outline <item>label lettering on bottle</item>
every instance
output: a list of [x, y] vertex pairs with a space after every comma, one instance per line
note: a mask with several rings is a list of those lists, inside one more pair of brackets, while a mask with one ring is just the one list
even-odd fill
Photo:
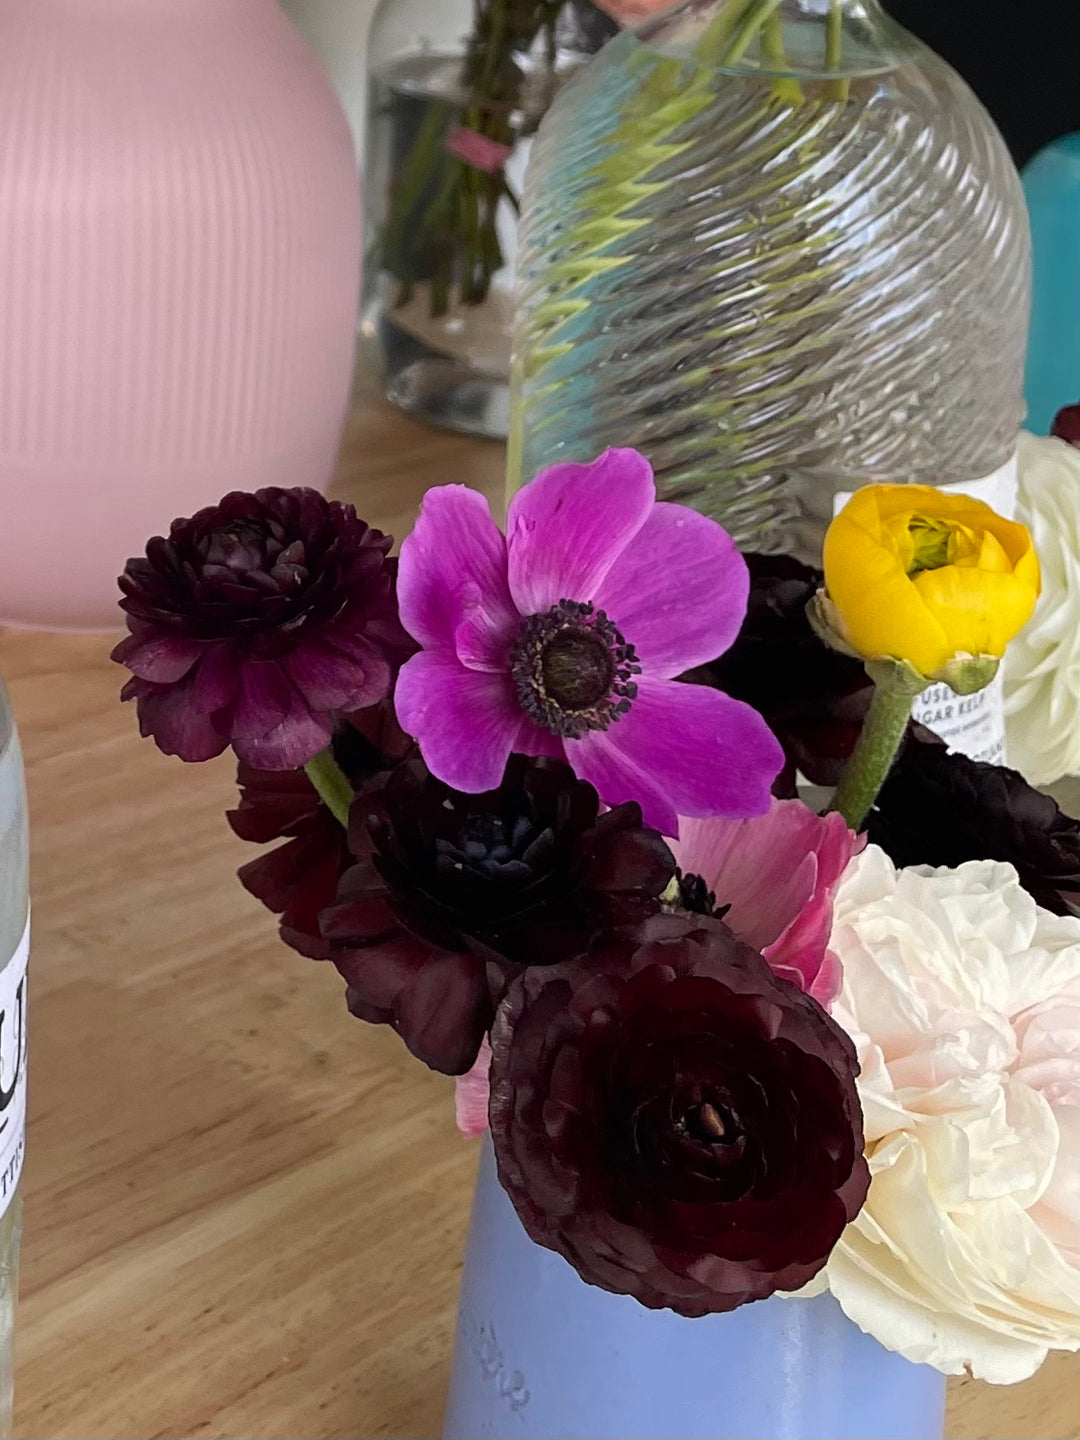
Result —
[[[1003, 678], [1000, 672], [994, 681], [975, 695], [959, 697], [945, 684], [932, 685], [916, 699], [913, 711], [914, 718], [945, 740], [951, 748], [977, 760], [998, 764], [1006, 764]], [[965, 495], [985, 502], [1006, 518], [1014, 518], [1018, 489], [1018, 462], [1016, 454], [992, 474], [972, 481], [939, 487], [945, 492]], [[834, 513], [838, 513], [853, 492], [838, 493], [834, 500]]]
[[27, 968], [29, 953], [30, 927], [28, 923], [16, 952], [0, 974], [0, 1218], [5, 1213], [15, 1195], [22, 1169], [25, 1145], [27, 1025]]

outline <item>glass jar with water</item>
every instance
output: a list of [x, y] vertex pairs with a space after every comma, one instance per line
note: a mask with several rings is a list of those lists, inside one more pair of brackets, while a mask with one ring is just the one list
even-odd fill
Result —
[[365, 356], [383, 377], [388, 399], [423, 419], [469, 433], [505, 437], [508, 420], [508, 383], [519, 198], [532, 136], [559, 86], [615, 32], [615, 25], [585, 0], [407, 0], [383, 0], [371, 29], [368, 127], [365, 172], [367, 238], [362, 333]]

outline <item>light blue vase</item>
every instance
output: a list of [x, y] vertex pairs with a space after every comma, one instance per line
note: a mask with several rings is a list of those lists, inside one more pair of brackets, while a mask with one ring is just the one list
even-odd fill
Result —
[[1038, 434], [1047, 434], [1057, 410], [1080, 400], [1080, 132], [1052, 142], [1038, 153], [1025, 168], [1022, 178], [1031, 221], [1033, 257], [1033, 301], [1025, 384], [1028, 428]]
[[891, 1353], [853, 1326], [830, 1296], [804, 1301], [770, 1299], [727, 1314], [689, 1321], [668, 1311], [653, 1311], [584, 1283], [564, 1259], [529, 1240], [496, 1176], [490, 1143], [485, 1141], [468, 1239], [444, 1440], [761, 1440], [940, 1440], [943, 1430], [946, 1380], [937, 1372]]

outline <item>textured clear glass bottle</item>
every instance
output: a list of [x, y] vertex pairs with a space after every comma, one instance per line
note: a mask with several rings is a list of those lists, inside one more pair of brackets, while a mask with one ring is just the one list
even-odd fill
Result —
[[517, 244], [517, 206], [533, 136], [556, 91], [614, 32], [615, 26], [585, 0], [540, 5], [527, 0], [381, 0], [370, 34], [369, 112], [365, 168], [367, 234], [362, 331], [365, 357], [382, 376], [389, 400], [433, 423], [469, 433], [505, 437], [508, 423], [510, 354]]
[[814, 562], [837, 495], [870, 481], [965, 485], [1009, 466], [1022, 417], [1022, 375], [1029, 297], [1029, 236], [1019, 177], [992, 122], [960, 77], [870, 0], [684, 0], [683, 4], [615, 41], [558, 97], [534, 145], [520, 235], [520, 313], [515, 344], [510, 485], [561, 458], [584, 459], [613, 444], [635, 445], [651, 456], [662, 493], [720, 518], [745, 548], [792, 552]]
[[21, 1226], [20, 1180], [25, 1132], [27, 1004], [25, 976], [29, 915], [27, 813], [21, 752], [6, 693], [0, 683], [0, 1213], [0, 1437], [11, 1436], [14, 1356], [14, 1327], [18, 1282], [18, 1261]]

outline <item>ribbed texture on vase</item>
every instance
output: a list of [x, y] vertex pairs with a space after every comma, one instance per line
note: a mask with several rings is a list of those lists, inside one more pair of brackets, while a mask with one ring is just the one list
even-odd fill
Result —
[[327, 483], [340, 434], [351, 374], [360, 256], [358, 183], [348, 128], [318, 64], [272, 0], [8, 0], [0, 11], [0, 509], [16, 565], [0, 574], [0, 617], [19, 622], [83, 627], [114, 623], [115, 575], [149, 535], [234, 487]]
[[969, 480], [999, 467], [1016, 443], [1028, 300], [1028, 241], [1017, 177], [1001, 140], [963, 83], [929, 54], [920, 67], [854, 79], [846, 105], [830, 100], [823, 83], [810, 81], [799, 106], [777, 103], [762, 77], [715, 74], [654, 56], [629, 36], [616, 43], [557, 101], [534, 148], [522, 234], [522, 308], [516, 344], [517, 434], [522, 478], [559, 458], [586, 458], [613, 444], [640, 446], [653, 460], [662, 492], [721, 518], [744, 545], [816, 554], [835, 492], [869, 480], [945, 483]]

